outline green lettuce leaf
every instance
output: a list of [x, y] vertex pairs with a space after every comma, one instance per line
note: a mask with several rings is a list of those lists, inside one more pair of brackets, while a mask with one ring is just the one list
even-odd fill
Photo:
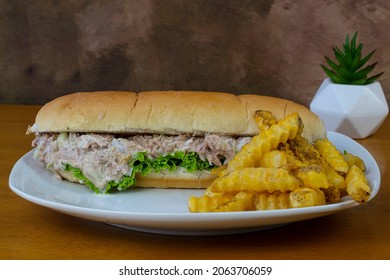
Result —
[[[137, 152], [128, 163], [131, 169], [131, 173], [128, 175], [124, 175], [120, 181], [110, 181], [103, 192], [107, 193], [111, 191], [123, 191], [133, 186], [136, 182], [136, 174], [146, 175], [155, 172], [167, 171], [171, 172], [175, 171], [178, 166], [184, 168], [189, 172], [206, 170], [210, 170], [215, 167], [215, 166], [206, 161], [200, 159], [199, 155], [194, 152], [182, 152], [178, 151], [171, 154], [161, 155], [154, 159], [150, 158], [146, 152]], [[73, 173], [74, 176], [96, 193], [102, 193], [88, 178], [87, 179], [79, 168], [72, 167], [70, 164], [64, 163], [64, 169]]]
[[64, 170], [70, 172], [72, 172], [73, 176], [79, 180], [84, 184], [88, 186], [90, 189], [96, 193], [100, 193], [100, 191], [89, 179], [85, 177], [80, 169], [74, 167], [69, 164], [65, 163], [64, 166]]

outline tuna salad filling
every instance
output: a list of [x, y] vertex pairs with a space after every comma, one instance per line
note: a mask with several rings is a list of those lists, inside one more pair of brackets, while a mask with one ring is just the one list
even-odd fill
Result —
[[175, 136], [157, 135], [140, 135], [126, 136], [107, 134], [57, 133], [37, 134], [32, 146], [36, 147], [33, 157], [43, 162], [46, 168], [61, 178], [64, 172], [70, 172], [80, 183], [84, 184], [97, 193], [105, 193], [111, 190], [124, 190], [134, 185], [136, 174], [146, 175], [152, 172], [159, 172], [164, 171], [171, 172], [178, 168], [184, 168], [190, 172], [206, 170], [227, 164], [242, 147], [250, 141], [251, 137], [234, 137], [209, 134], [202, 137], [184, 134]]

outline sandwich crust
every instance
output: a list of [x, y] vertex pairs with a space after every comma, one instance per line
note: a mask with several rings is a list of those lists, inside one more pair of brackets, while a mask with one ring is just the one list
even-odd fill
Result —
[[138, 93], [121, 91], [101, 91], [97, 92], [79, 92], [60, 97], [46, 104], [37, 114], [34, 128], [34, 132], [56, 132], [141, 133], [175, 134], [184, 133], [197, 134], [212, 133], [224, 135], [251, 136], [258, 134], [258, 129], [253, 117], [255, 110], [267, 110], [272, 112], [277, 119], [283, 118], [287, 114], [295, 111], [299, 113], [303, 121], [305, 127], [303, 135], [312, 141], [326, 136], [325, 128], [320, 118], [304, 106], [285, 99], [251, 94], [239, 95], [217, 92], [185, 91], [151, 91]]
[[96, 92], [82, 92], [65, 95], [57, 98], [44, 105], [38, 113], [36, 117], [35, 124], [38, 132], [116, 132], [127, 131], [126, 123], [131, 121], [131, 112], [137, 101], [137, 94], [132, 92], [116, 91], [100, 91]]

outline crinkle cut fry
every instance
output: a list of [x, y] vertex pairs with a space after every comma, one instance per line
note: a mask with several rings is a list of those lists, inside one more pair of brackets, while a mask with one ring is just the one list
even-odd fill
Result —
[[321, 156], [318, 150], [305, 138], [301, 135], [297, 135], [295, 138], [290, 140], [289, 143], [290, 144], [290, 148], [294, 153], [296, 157], [304, 163], [307, 164], [322, 164], [326, 163], [324, 159]]
[[321, 189], [323, 192], [325, 196], [325, 200], [328, 202], [338, 202], [341, 196], [341, 194], [340, 189], [335, 186], [330, 186], [329, 188], [325, 189]]
[[346, 189], [346, 185], [344, 177], [341, 175], [334, 169], [330, 166], [328, 165], [324, 165], [324, 170], [325, 172], [330, 186], [337, 188], [340, 192]]
[[349, 167], [353, 167], [351, 166], [356, 165], [364, 172], [366, 171], [366, 167], [364, 161], [360, 158], [359, 157], [352, 154], [348, 152], [344, 151], [344, 152], [342, 155], [344, 159], [347, 163]]
[[188, 205], [189, 211], [194, 213], [197, 212], [215, 212], [218, 207], [233, 200], [234, 196], [235, 195], [226, 194], [223, 196], [215, 196], [211, 197], [207, 195], [203, 195], [199, 197], [191, 196], [189, 200]]
[[222, 176], [233, 170], [245, 167], [258, 166], [258, 163], [263, 154], [277, 148], [280, 143], [286, 143], [288, 139], [292, 139], [296, 137], [296, 135], [302, 133], [303, 129], [303, 123], [298, 113], [294, 112], [275, 124], [270, 126], [269, 129], [263, 131], [258, 135], [254, 136], [250, 142], [244, 146], [228, 164], [227, 169], [220, 174]]
[[191, 196], [189, 200], [188, 207], [189, 211], [194, 213], [213, 212], [224, 212], [247, 211], [251, 211], [256, 210], [255, 206], [256, 198], [255, 194], [247, 192], [239, 192], [234, 194], [227, 194], [223, 196], [213, 196], [203, 195], [200, 197]]
[[324, 194], [321, 190], [317, 189], [310, 188], [304, 187], [305, 188], [301, 188], [297, 189], [290, 193], [290, 200], [292, 207], [296, 208], [314, 206], [323, 205], [326, 203]]
[[290, 196], [290, 192], [281, 192], [277, 191], [273, 193], [264, 192], [260, 193], [257, 194], [255, 205], [257, 210], [271, 210], [286, 209], [291, 208]]
[[237, 211], [270, 210], [316, 206], [339, 201], [340, 197], [348, 193], [356, 202], [363, 203], [369, 199], [370, 189], [364, 174], [364, 165], [360, 164], [359, 158], [349, 156], [347, 162], [344, 157], [328, 139], [322, 139], [311, 145], [301, 134], [303, 128], [297, 115], [295, 120], [293, 114], [278, 122], [272, 118], [272, 114], [261, 112], [255, 118], [261, 132], [236, 155], [226, 168], [206, 191], [204, 195], [198, 198], [192, 197], [189, 202], [189, 208], [191, 212], [214, 212]]
[[272, 193], [266, 192], [259, 193], [247, 192], [240, 192], [233, 194], [228, 194], [222, 197], [218, 196], [212, 196], [204, 195], [200, 197], [191, 197], [188, 205], [189, 211], [194, 213], [207, 212], [222, 212], [243, 211], [266, 210], [286, 209], [291, 207], [289, 192], [276, 192]]
[[371, 193], [371, 190], [368, 184], [368, 182], [363, 172], [358, 166], [354, 165], [349, 170], [346, 176], [347, 193], [351, 196], [351, 198], [360, 204], [364, 204], [368, 200]]
[[188, 206], [189, 211], [193, 213], [214, 212], [252, 211], [257, 210], [276, 210], [283, 209], [307, 207], [321, 205], [325, 204], [325, 197], [323, 191], [309, 188], [299, 188], [291, 192], [287, 191], [283, 192], [277, 191], [270, 193], [266, 191], [262, 192], [247, 192], [229, 193], [222, 196], [212, 196], [204, 195], [200, 197], [190, 197]]
[[337, 171], [341, 173], [346, 174], [348, 171], [349, 167], [347, 163], [344, 159], [344, 158], [334, 145], [330, 142], [328, 138], [323, 138], [325, 139], [319, 139], [314, 142], [314, 144], [315, 148], [319, 151], [320, 155], [325, 159], [325, 161]]
[[249, 167], [235, 170], [222, 177], [217, 178], [209, 188], [210, 191], [214, 193], [247, 191], [258, 192], [267, 191], [271, 193], [277, 190], [280, 191], [291, 191], [300, 187], [302, 183], [299, 179], [290, 174], [288, 170], [281, 168], [250, 167]]
[[259, 110], [255, 112], [254, 117], [254, 118], [259, 129], [259, 131], [263, 131], [269, 129], [270, 126], [276, 124], [277, 122], [277, 120], [270, 111], [263, 110]]
[[303, 186], [317, 189], [321, 188], [325, 188], [325, 189], [329, 187], [328, 179], [322, 167], [318, 165], [308, 165], [308, 166], [296, 168], [298, 169], [293, 172], [293, 174], [303, 182]]
[[287, 156], [286, 151], [273, 150], [264, 154], [262, 158], [260, 159], [259, 164], [260, 167], [270, 167], [277, 168], [285, 166], [287, 163]]
[[[340, 191], [346, 188], [344, 177], [337, 172], [321, 155], [317, 149], [312, 144], [308, 142], [308, 140], [300, 135], [296, 135], [298, 136], [290, 141], [289, 140], [290, 147], [298, 161], [298, 157], [302, 164], [300, 166], [308, 164], [315, 164], [321, 167], [324, 171], [326, 175], [329, 185], [330, 186], [337, 187]], [[294, 155], [290, 155], [290, 159], [292, 159]], [[332, 195], [334, 197], [334, 193], [337, 191], [334, 191]]]

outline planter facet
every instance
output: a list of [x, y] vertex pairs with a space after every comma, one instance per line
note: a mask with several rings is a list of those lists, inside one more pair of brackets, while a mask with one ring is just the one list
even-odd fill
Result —
[[378, 81], [368, 85], [350, 85], [336, 84], [330, 81], [330, 79], [325, 79], [318, 90], [310, 105], [310, 109], [320, 117], [323, 121], [327, 130], [339, 132], [353, 138], [358, 139], [365, 138], [374, 133], [380, 126], [390, 111], [382, 89]]

